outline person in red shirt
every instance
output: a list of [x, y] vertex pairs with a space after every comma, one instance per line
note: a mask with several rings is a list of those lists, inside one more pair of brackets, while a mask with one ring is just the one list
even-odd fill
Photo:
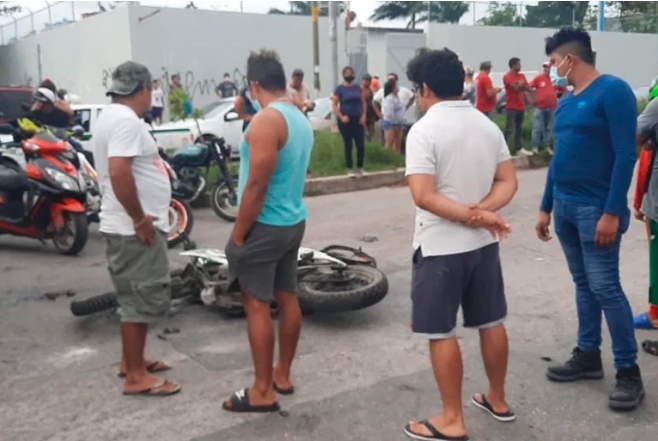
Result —
[[564, 87], [555, 86], [550, 79], [550, 63], [545, 61], [542, 65], [542, 72], [535, 77], [530, 83], [530, 88], [535, 90], [535, 96], [533, 101], [534, 109], [531, 146], [533, 155], [538, 153], [541, 137], [544, 145], [550, 152], [551, 139], [553, 128], [555, 110], [558, 103], [558, 96], [567, 92]]
[[509, 145], [510, 137], [513, 130], [514, 134], [514, 149], [520, 153], [527, 153], [522, 148], [522, 132], [524, 120], [525, 108], [525, 94], [531, 89], [525, 76], [521, 71], [520, 58], [514, 57], [510, 59], [508, 64], [510, 69], [503, 77], [503, 82], [506, 94], [506, 123], [504, 132], [505, 138]]
[[479, 72], [475, 80], [476, 92], [476, 96], [475, 107], [491, 119], [493, 119], [497, 100], [497, 95], [501, 89], [494, 87], [490, 75], [492, 67], [491, 62], [486, 61], [481, 63]]

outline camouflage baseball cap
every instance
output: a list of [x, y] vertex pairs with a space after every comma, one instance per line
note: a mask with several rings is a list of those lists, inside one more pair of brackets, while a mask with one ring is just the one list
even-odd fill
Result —
[[129, 95], [135, 92], [137, 88], [146, 84], [150, 85], [152, 81], [152, 76], [148, 69], [144, 65], [131, 61], [127, 61], [118, 66], [113, 72], [111, 77], [112, 83], [106, 93], [106, 96], [115, 95]]

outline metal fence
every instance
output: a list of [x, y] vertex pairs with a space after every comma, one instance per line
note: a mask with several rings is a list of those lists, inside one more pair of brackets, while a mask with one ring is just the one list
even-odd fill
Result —
[[5, 24], [0, 27], [0, 44], [9, 44], [27, 36], [35, 34], [45, 30], [69, 24], [80, 18], [83, 11], [76, 7], [76, 3], [71, 1], [67, 2], [45, 2], [48, 6], [38, 10], [32, 10], [21, 3], [21, 12], [4, 17]]

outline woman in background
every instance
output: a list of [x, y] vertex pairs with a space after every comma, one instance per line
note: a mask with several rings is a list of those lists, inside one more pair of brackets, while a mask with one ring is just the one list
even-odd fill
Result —
[[402, 133], [402, 129], [404, 125], [405, 115], [406, 109], [404, 104], [401, 100], [398, 95], [399, 90], [396, 82], [389, 80], [384, 84], [384, 98], [382, 102], [382, 126], [384, 130], [384, 143], [386, 148], [390, 148], [401, 154]]
[[355, 73], [353, 68], [348, 66], [343, 69], [343, 76], [344, 82], [337, 87], [332, 98], [332, 109], [338, 120], [338, 127], [344, 142], [346, 167], [349, 176], [355, 176], [353, 165], [352, 150], [353, 143], [356, 144], [357, 162], [357, 176], [362, 176], [364, 172], [365, 148], [364, 131], [366, 120], [366, 98], [362, 88], [358, 83], [355, 83]]

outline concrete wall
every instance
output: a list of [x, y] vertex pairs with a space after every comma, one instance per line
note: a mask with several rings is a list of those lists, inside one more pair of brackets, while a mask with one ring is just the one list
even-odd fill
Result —
[[[190, 93], [195, 107], [202, 107], [216, 99], [214, 87], [228, 71], [237, 83], [243, 83], [249, 51], [268, 47], [277, 51], [288, 76], [294, 68], [302, 68], [306, 74], [305, 82], [309, 88], [313, 89], [313, 69], [312, 26], [310, 17], [219, 12], [189, 9], [175, 9], [131, 6], [130, 23], [133, 59], [147, 65], [154, 74], [163, 78], [166, 85], [171, 74], [179, 73], [183, 84]], [[320, 38], [321, 96], [329, 95], [332, 84], [328, 19], [322, 18], [319, 25]], [[339, 52], [339, 69], [347, 62], [344, 50]], [[339, 48], [344, 47], [344, 32], [339, 32]], [[96, 81], [100, 81], [100, 72], [96, 72]]]
[[[58, 87], [67, 89], [74, 93], [90, 100], [105, 100], [102, 84], [104, 70], [132, 57], [130, 40], [129, 13], [128, 8], [123, 7], [82, 20], [68, 26], [59, 27], [26, 37], [15, 43], [0, 47], [0, 84], [35, 85], [39, 82], [40, 70], [42, 79], [51, 78]], [[39, 46], [41, 50], [41, 64], [39, 60]]]
[[[446, 47], [460, 54], [464, 63], [477, 69], [481, 61], [488, 60], [492, 62], [494, 71], [506, 71], [509, 58], [516, 56], [520, 58], [523, 70], [540, 70], [541, 63], [547, 59], [544, 50], [544, 39], [555, 31], [548, 29], [451, 25], [447, 24], [432, 24], [430, 29], [431, 47], [438, 48]], [[597, 66], [601, 72], [617, 75], [627, 81], [634, 88], [648, 85], [658, 70], [658, 58], [651, 55], [658, 53], [658, 35], [603, 32], [591, 32], [593, 47], [597, 54]]]

